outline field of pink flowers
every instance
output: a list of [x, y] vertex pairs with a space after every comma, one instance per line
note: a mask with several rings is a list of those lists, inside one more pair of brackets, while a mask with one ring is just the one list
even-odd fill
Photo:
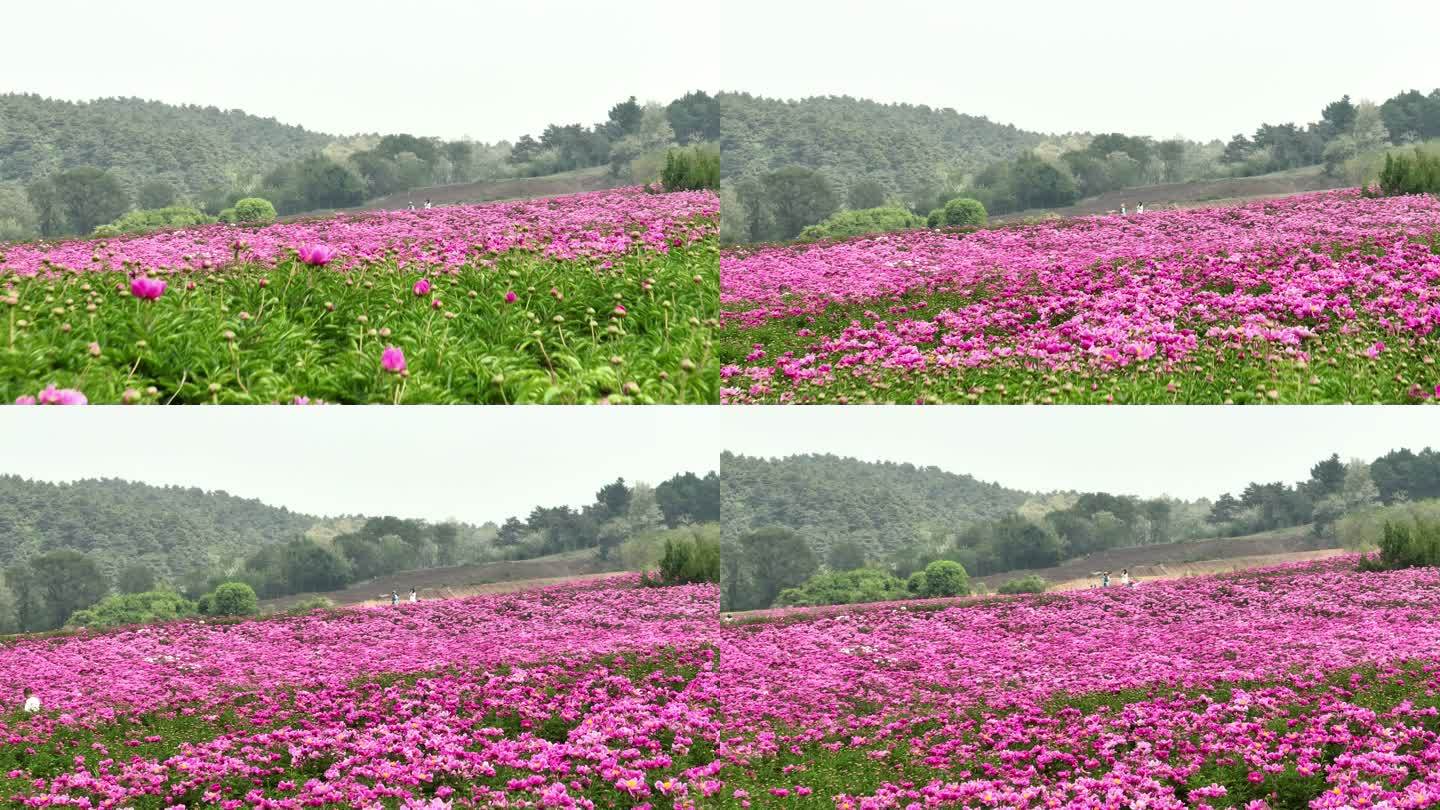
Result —
[[543, 402], [715, 402], [718, 367], [711, 346], [718, 316], [718, 198], [711, 192], [648, 193], [631, 188], [548, 199], [371, 213], [257, 227], [218, 225], [102, 240], [0, 245], [0, 396], [7, 402], [237, 403], [312, 402], [488, 403]]
[[25, 640], [0, 646], [0, 677], [14, 706], [22, 683], [35, 687], [47, 710], [38, 717], [7, 713], [0, 721], [0, 791], [12, 807], [312, 807], [697, 807], [715, 783], [715, 587], [639, 588], [637, 580], [564, 586], [519, 593], [385, 608], [362, 608], [225, 624], [186, 621], [98, 635]]
[[948, 402], [1150, 402], [1157, 403], [1434, 401], [1440, 386], [1435, 329], [1440, 322], [1440, 201], [1431, 195], [1365, 199], [1355, 190], [1251, 202], [1237, 207], [1150, 212], [1142, 215], [1092, 217], [963, 233], [918, 230], [823, 244], [733, 249], [721, 254], [721, 400], [727, 403]]
[[1440, 570], [1357, 573], [1353, 556], [1237, 574], [920, 609], [897, 605], [847, 614], [730, 625], [721, 633], [722, 780], [714, 806], [864, 808], [1248, 808], [1435, 807], [1440, 794]]

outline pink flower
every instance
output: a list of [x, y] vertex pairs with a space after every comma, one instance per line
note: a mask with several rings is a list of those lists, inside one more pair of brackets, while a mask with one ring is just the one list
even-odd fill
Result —
[[1383, 342], [1377, 342], [1366, 350], [1365, 354], [1372, 359], [1378, 357], [1381, 353], [1385, 351], [1386, 347]]
[[432, 284], [428, 278], [420, 278], [413, 286], [413, 292], [415, 296], [422, 297], [428, 294], [432, 288]]
[[143, 276], [133, 279], [130, 286], [131, 293], [134, 297], [145, 300], [156, 300], [163, 294], [167, 286], [167, 282], [159, 279], [153, 279]]
[[505, 303], [510, 304], [515, 302], [519, 298], [513, 290], [511, 291], [507, 291], [504, 297]]
[[15, 404], [20, 405], [88, 405], [88, 399], [82, 392], [72, 389], [59, 389], [52, 383], [41, 391], [38, 396], [21, 396], [16, 399]]
[[308, 266], [324, 266], [334, 259], [336, 253], [335, 249], [325, 245], [313, 244], [300, 247], [297, 251], [300, 260]]
[[392, 373], [400, 373], [406, 370], [406, 362], [405, 357], [401, 348], [393, 346], [387, 346], [383, 351], [381, 361], [381, 366], [385, 370]]

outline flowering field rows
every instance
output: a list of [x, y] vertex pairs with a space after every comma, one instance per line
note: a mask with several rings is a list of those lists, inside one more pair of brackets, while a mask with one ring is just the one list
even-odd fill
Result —
[[248, 229], [219, 225], [101, 241], [0, 245], [0, 398], [23, 402], [368, 402], [508, 403], [521, 402], [714, 402], [718, 367], [711, 344], [717, 316], [717, 198], [709, 193], [648, 194], [637, 188], [540, 200], [350, 216]]
[[1034, 597], [1004, 598], [978, 605], [920, 610], [897, 604], [843, 615], [732, 626], [722, 636], [722, 788], [716, 807], [975, 808], [1434, 807], [1440, 798], [1440, 573], [1432, 569], [1361, 575], [1350, 557], [1239, 574]]
[[716, 594], [714, 587], [637, 588], [638, 580], [615, 585], [564, 586], [516, 594], [225, 624], [175, 623], [100, 636], [26, 640], [0, 648], [0, 680], [34, 685], [49, 711], [42, 716], [9, 715], [0, 722], [0, 794], [24, 806], [137, 807], [631, 807], [648, 800], [667, 807], [690, 807], [713, 782]]
[[1440, 322], [1440, 200], [1428, 195], [1367, 199], [1352, 190], [1253, 202], [1241, 206], [1090, 218], [961, 234], [921, 230], [822, 244], [731, 250], [721, 256], [721, 400], [728, 403], [799, 402], [1412, 402], [1435, 399], [1440, 382], [1434, 329]]

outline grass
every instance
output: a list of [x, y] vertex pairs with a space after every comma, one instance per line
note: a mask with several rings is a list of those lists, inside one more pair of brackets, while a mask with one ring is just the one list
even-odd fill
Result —
[[[92, 403], [255, 404], [289, 402], [298, 397], [334, 403], [458, 404], [710, 403], [718, 400], [713, 334], [718, 321], [718, 245], [713, 238], [667, 252], [632, 251], [607, 269], [580, 261], [555, 261], [517, 252], [497, 258], [494, 267], [466, 266], [452, 275], [432, 275], [429, 295], [413, 293], [421, 273], [381, 261], [346, 273], [308, 268], [294, 261], [167, 277], [169, 289], [155, 302], [132, 298], [122, 271], [0, 279], [0, 402], [37, 394], [47, 385], [81, 390]], [[399, 375], [381, 368], [381, 352], [389, 345], [402, 349], [407, 370]]]

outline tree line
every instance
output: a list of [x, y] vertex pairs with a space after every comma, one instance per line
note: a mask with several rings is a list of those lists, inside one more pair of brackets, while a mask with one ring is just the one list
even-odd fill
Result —
[[[1426, 520], [1440, 524], [1440, 508], [1384, 513], [1375, 521], [1376, 510], [1408, 504], [1440, 503], [1440, 454], [1427, 448], [1417, 452], [1399, 448], [1371, 461], [1342, 461], [1335, 453], [1311, 466], [1309, 477], [1298, 482], [1250, 482], [1236, 493], [1195, 501], [1095, 492], [1033, 495], [1003, 513], [951, 523], [921, 523], [893, 507], [894, 497], [865, 468], [879, 466], [853, 460], [818, 459], [852, 468], [851, 477], [867, 484], [849, 490], [809, 456], [765, 462], [727, 454], [722, 457], [727, 520], [721, 585], [723, 606], [728, 610], [758, 609], [778, 604], [832, 604], [940, 594], [925, 585], [924, 573], [940, 560], [958, 565], [968, 577], [1045, 568], [1111, 549], [1243, 535], [1308, 525], [1319, 543], [1374, 544], [1387, 537], [1393, 555], [1418, 554]], [[901, 491], [919, 491], [934, 474], [911, 467], [892, 481]], [[878, 542], [867, 516], [884, 515], [890, 542]], [[1022, 578], [1006, 585], [1011, 592], [1033, 591], [1044, 586]], [[743, 519], [734, 529], [729, 525], [732, 512]], [[817, 519], [826, 512], [836, 514], [833, 523]], [[730, 485], [732, 467], [740, 476], [735, 486]]]
[[170, 592], [204, 613], [206, 597], [227, 584], [241, 584], [259, 599], [335, 590], [379, 576], [420, 569], [535, 557], [594, 548], [599, 556], [640, 569], [656, 569], [670, 544], [691, 554], [685, 561], [672, 558], [661, 574], [684, 582], [706, 568], [709, 542], [718, 548], [719, 478], [714, 472], [702, 477], [686, 471], [653, 486], [616, 479], [598, 490], [592, 503], [581, 508], [536, 506], [527, 517], [479, 526], [387, 516], [323, 521], [220, 492], [107, 480], [52, 484], [0, 475], [0, 633], [50, 630], [65, 626], [77, 612], [94, 608], [104, 615], [135, 615], [149, 604], [162, 612], [185, 608], [181, 602], [152, 595]]
[[[922, 227], [953, 199], [974, 199], [991, 215], [1068, 206], [1081, 199], [1124, 188], [1227, 177], [1243, 177], [1319, 165], [1330, 175], [1360, 184], [1375, 178], [1388, 147], [1440, 138], [1440, 88], [1426, 94], [1411, 89], [1377, 104], [1344, 96], [1324, 106], [1310, 123], [1263, 123], [1251, 134], [1239, 133], [1227, 142], [1201, 143], [1181, 138], [1159, 139], [1116, 132], [1046, 137], [927, 107], [887, 105], [836, 98], [783, 102], [740, 95], [721, 95], [725, 110], [722, 239], [727, 242], [762, 242], [853, 235], [858, 227], [874, 232]], [[870, 212], [847, 227], [833, 225], [807, 237], [805, 230], [846, 212]]]
[[0, 95], [0, 241], [89, 234], [106, 225], [105, 236], [234, 219], [237, 202], [248, 197], [266, 200], [279, 215], [355, 206], [371, 199], [429, 186], [551, 174], [605, 165], [619, 182], [650, 182], [661, 179], [670, 147], [719, 141], [719, 103], [701, 90], [666, 104], [639, 104], [633, 96], [611, 107], [607, 119], [594, 125], [550, 124], [539, 134], [493, 144], [402, 134], [333, 137], [237, 112], [126, 99], [73, 103], [26, 95]]

